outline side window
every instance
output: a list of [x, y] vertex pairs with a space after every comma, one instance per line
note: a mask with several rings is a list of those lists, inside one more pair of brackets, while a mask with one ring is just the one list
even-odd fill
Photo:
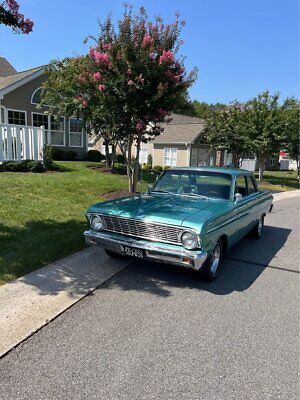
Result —
[[235, 193], [239, 193], [240, 194], [244, 197], [247, 196], [248, 192], [247, 194], [246, 176], [240, 175], [239, 175], [236, 180], [236, 182]]
[[254, 183], [253, 178], [249, 175], [247, 176], [248, 190], [248, 194], [250, 195], [256, 192], [257, 191], [255, 186]]

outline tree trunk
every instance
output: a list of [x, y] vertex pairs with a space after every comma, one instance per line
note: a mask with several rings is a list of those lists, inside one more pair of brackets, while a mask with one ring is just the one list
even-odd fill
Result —
[[133, 182], [133, 178], [132, 161], [132, 143], [133, 142], [129, 141], [128, 146], [127, 163], [127, 174], [129, 182], [129, 192], [132, 193], [134, 192]]
[[110, 158], [109, 149], [109, 145], [108, 141], [105, 141], [105, 151], [106, 163], [106, 167], [110, 167]]
[[239, 154], [237, 154], [237, 153], [233, 151], [232, 159], [233, 167], [235, 168], [239, 168], [240, 166], [239, 158], [240, 159]]
[[258, 158], [259, 174], [259, 181], [262, 181], [264, 177], [265, 161], [266, 161], [265, 157], [261, 156], [259, 157]]
[[112, 144], [112, 151], [110, 159], [110, 164], [111, 168], [115, 168], [114, 167], [116, 156], [116, 145], [114, 144]]
[[141, 137], [139, 134], [136, 145], [137, 150], [136, 153], [136, 157], [134, 165], [133, 176], [133, 184], [134, 192], [136, 192], [137, 188], [139, 173], [140, 168], [139, 159], [141, 143]]
[[297, 157], [296, 161], [297, 169], [297, 178], [299, 181], [300, 177], [300, 161]]

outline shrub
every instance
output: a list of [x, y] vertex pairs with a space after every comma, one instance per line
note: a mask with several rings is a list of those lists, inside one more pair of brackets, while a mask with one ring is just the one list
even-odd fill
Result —
[[116, 157], [116, 163], [123, 164], [125, 164], [125, 158], [123, 154], [117, 154]]
[[46, 169], [50, 170], [54, 169], [53, 156], [53, 148], [51, 147], [52, 146], [46, 145], [44, 149], [43, 157], [44, 165]]
[[164, 166], [164, 170], [167, 170], [171, 168], [170, 166]]
[[41, 161], [29, 160], [24, 160], [20, 162], [8, 161], [4, 161], [0, 166], [0, 171], [3, 172], [44, 172], [45, 168], [42, 162]]
[[142, 168], [142, 171], [149, 172], [151, 172], [152, 168], [153, 167], [149, 164], [144, 164]]
[[163, 167], [159, 165], [153, 167], [153, 172], [158, 175], [163, 171]]
[[64, 159], [65, 154], [64, 150], [55, 148], [52, 147], [52, 159], [58, 161], [63, 161]]
[[66, 152], [65, 150], [65, 157], [64, 157], [66, 161], [74, 161], [76, 159], [77, 153], [75, 151], [71, 150], [67, 150]]
[[115, 174], [126, 175], [127, 173], [127, 169], [126, 165], [122, 164], [115, 163], [114, 168], [113, 167], [112, 173]]
[[152, 168], [153, 163], [153, 159], [151, 154], [149, 154], [147, 160], [147, 164], [149, 164]]
[[99, 162], [105, 158], [98, 150], [89, 150], [87, 154], [87, 161], [94, 162]]

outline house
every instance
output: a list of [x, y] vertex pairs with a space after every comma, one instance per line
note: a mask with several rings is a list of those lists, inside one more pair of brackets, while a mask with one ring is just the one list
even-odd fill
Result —
[[[202, 119], [178, 114], [173, 114], [169, 117], [173, 119], [169, 122], [161, 125], [164, 129], [162, 134], [158, 136], [146, 143], [142, 143], [139, 158], [141, 164], [146, 164], [149, 160], [151, 154], [153, 166], [157, 165], [174, 167], [195, 166], [204, 166], [215, 165], [215, 159], [216, 155], [209, 145], [205, 144], [203, 136], [205, 126]], [[103, 138], [99, 137], [97, 141], [95, 138], [90, 141], [90, 147], [96, 149], [105, 155], [105, 147], [103, 143]], [[135, 146], [132, 153], [135, 157]]]
[[42, 66], [20, 72], [17, 72], [11, 64], [4, 58], [0, 56], [0, 124], [10, 124], [10, 126], [38, 127], [45, 126], [45, 134], [44, 143], [49, 144], [55, 148], [59, 148], [65, 150], [71, 150], [76, 152], [78, 160], [86, 157], [87, 145], [87, 137], [83, 129], [82, 120], [75, 118], [67, 118], [63, 116], [58, 120], [47, 114], [47, 108], [46, 106], [41, 109], [36, 108], [40, 101], [43, 83], [47, 80], [46, 66]]

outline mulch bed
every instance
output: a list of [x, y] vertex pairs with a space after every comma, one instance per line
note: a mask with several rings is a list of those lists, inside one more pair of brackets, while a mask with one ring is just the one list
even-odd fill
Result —
[[110, 200], [119, 198], [123, 198], [125, 197], [137, 195], [139, 193], [129, 193], [128, 191], [124, 190], [120, 190], [116, 191], [112, 191], [102, 194], [101, 197], [106, 200]]

